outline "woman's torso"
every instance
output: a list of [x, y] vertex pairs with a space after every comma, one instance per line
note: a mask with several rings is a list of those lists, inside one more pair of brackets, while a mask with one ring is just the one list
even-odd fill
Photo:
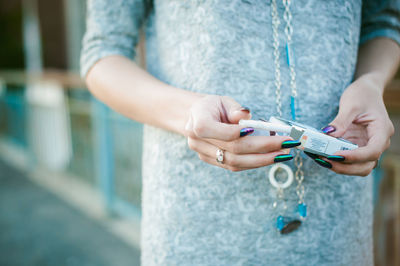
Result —
[[[188, 148], [184, 137], [146, 125], [144, 133], [143, 182], [142, 261], [144, 265], [317, 265], [372, 265], [372, 245], [371, 228], [372, 220], [371, 179], [365, 178], [340, 176], [304, 158], [306, 200], [309, 210], [308, 218], [298, 230], [282, 237], [274, 228], [277, 212], [271, 206], [277, 195], [266, 178], [266, 168], [234, 173], [207, 164], [199, 160], [196, 153]], [[270, 1], [242, 0], [209, 1], [155, 0], [146, 28], [147, 63], [149, 72], [163, 81], [177, 87], [208, 94], [228, 95], [251, 110], [253, 118], [268, 118], [276, 113], [272, 35]], [[292, 1], [291, 11], [293, 16], [293, 43], [296, 60], [296, 75], [299, 104], [296, 114], [299, 122], [319, 128], [330, 122], [337, 113], [340, 96], [352, 80], [357, 57], [361, 10], [361, 1], [302, 1]], [[281, 20], [280, 32], [283, 117], [290, 118], [290, 98], [289, 75], [284, 52], [285, 39], [282, 1], [278, 1], [278, 10]], [[289, 208], [295, 209], [297, 204], [294, 185], [285, 192]]]

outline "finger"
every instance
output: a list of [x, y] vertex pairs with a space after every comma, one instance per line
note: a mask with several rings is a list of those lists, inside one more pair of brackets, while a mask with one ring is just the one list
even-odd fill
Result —
[[[282, 150], [278, 151], [264, 154], [252, 154], [240, 155], [232, 153], [228, 151], [224, 151], [224, 164], [232, 167], [243, 168], [256, 168], [272, 164], [273, 163], [293, 159], [292, 155], [288, 156], [289, 150]], [[188, 144], [191, 149], [201, 154], [215, 159], [216, 155], [217, 147], [205, 141], [198, 139], [188, 138]]]
[[226, 115], [228, 122], [234, 124], [238, 124], [239, 120], [244, 119], [251, 119], [250, 109], [241, 105], [232, 98], [228, 96], [221, 96], [222, 102], [221, 102], [223, 106], [226, 111]]
[[322, 129], [323, 132], [332, 136], [337, 137], [342, 137], [343, 135], [346, 131], [349, 126], [353, 122], [357, 115], [357, 112], [355, 111], [355, 107], [353, 103], [349, 103], [347, 104], [341, 103], [339, 109], [339, 111], [337, 115], [333, 121], [323, 128]]
[[314, 159], [319, 158], [319, 155], [309, 152], [305, 151], [303, 152], [309, 157], [314, 160]]
[[310, 158], [311, 158], [315, 161], [314, 162], [323, 167], [326, 168], [330, 169], [335, 172], [339, 174], [348, 175], [362, 176], [366, 176], [371, 173], [371, 171], [375, 168], [376, 164], [376, 161], [374, 162], [352, 163], [354, 164], [344, 164], [339, 162], [327, 161], [325, 157], [320, 156], [313, 154], [309, 154]]
[[[234, 163], [232, 160], [226, 159], [226, 157], [224, 154], [224, 163], [222, 164], [216, 161], [217, 160], [213, 157], [208, 156], [204, 154], [199, 154], [199, 158], [204, 161], [211, 164], [236, 172], [236, 171], [240, 171], [245, 170], [258, 168], [270, 165], [277, 162], [274, 161], [274, 159], [268, 158], [261, 158], [262, 156], [266, 157], [268, 156], [266, 155], [256, 155], [254, 156], [259, 156], [259, 160], [258, 161], [253, 159], [252, 157], [252, 162], [248, 164], [246, 162], [242, 161], [238, 164]], [[268, 154], [271, 155], [267, 157], [285, 156], [290, 156], [284, 153], [275, 153], [273, 154]], [[240, 155], [240, 157], [247, 157], [252, 155]]]
[[193, 125], [193, 131], [194, 135], [198, 138], [217, 139], [217, 140], [230, 141], [240, 138], [240, 130], [245, 127], [236, 124], [230, 124], [222, 123], [214, 120], [206, 119], [208, 120], [198, 119], [194, 118]]
[[383, 137], [379, 137], [378, 135], [374, 135], [368, 142], [366, 146], [361, 147], [354, 150], [341, 151], [334, 154], [345, 157], [344, 163], [358, 163], [378, 160], [385, 149], [387, 149], [390, 144], [390, 139]]
[[244, 108], [230, 97], [219, 97], [219, 103], [214, 101], [210, 102], [213, 111], [205, 112], [204, 105], [197, 105], [193, 107], [191, 111], [192, 115], [192, 121], [193, 125], [192, 128], [193, 134], [199, 138], [206, 138], [223, 140], [228, 141], [236, 139], [240, 137], [240, 130], [244, 127], [237, 124], [240, 119], [249, 119], [251, 116], [248, 108]]
[[295, 141], [291, 138], [287, 136], [250, 136], [248, 137], [240, 138], [233, 141], [228, 142], [224, 141], [210, 139], [206, 139], [206, 141], [213, 145], [230, 152], [236, 154], [243, 154], [266, 153], [277, 151], [287, 148], [292, 148], [301, 145], [301, 142]]
[[362, 176], [364, 177], [370, 174], [374, 168], [376, 164], [376, 160], [372, 162], [357, 163], [351, 164], [344, 164], [336, 162], [332, 162], [332, 166], [331, 170], [339, 174], [347, 175]]
[[222, 163], [217, 162], [215, 158], [207, 156], [203, 154], [199, 154], [198, 157], [203, 161], [209, 164], [219, 167], [235, 172], [240, 171], [251, 169], [252, 168], [243, 168], [233, 167], [229, 165], [225, 164], [220, 164]]

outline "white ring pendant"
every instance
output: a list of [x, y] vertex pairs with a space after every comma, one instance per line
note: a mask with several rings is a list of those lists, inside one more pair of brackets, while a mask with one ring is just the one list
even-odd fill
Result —
[[[281, 163], [277, 163], [272, 166], [269, 171], [269, 180], [272, 186], [273, 186], [278, 189], [285, 189], [289, 187], [292, 183], [294, 179], [294, 175], [292, 169], [288, 166], [285, 164]], [[279, 182], [276, 178], [276, 174], [279, 169], [280, 169], [284, 170], [287, 174], [287, 178], [286, 181], [282, 182]]]

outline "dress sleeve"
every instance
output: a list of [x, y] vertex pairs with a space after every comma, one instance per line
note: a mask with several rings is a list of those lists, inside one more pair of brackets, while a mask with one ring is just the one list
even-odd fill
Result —
[[381, 37], [386, 37], [392, 39], [400, 45], [400, 0], [364, 0], [362, 10], [362, 22], [360, 38], [360, 45], [374, 38]]
[[80, 60], [81, 76], [85, 77], [90, 68], [100, 59], [110, 55], [121, 55], [131, 59], [135, 58], [135, 46], [137, 45], [139, 36], [139, 30], [145, 18], [147, 12], [150, 7], [150, 1], [144, 0], [87, 0], [86, 31], [83, 40]]

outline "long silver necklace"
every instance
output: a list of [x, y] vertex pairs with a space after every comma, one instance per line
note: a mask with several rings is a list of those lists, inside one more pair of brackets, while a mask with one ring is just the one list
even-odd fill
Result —
[[[282, 0], [285, 8], [283, 15], [283, 18], [285, 22], [285, 27], [284, 32], [286, 36], [286, 48], [287, 62], [290, 72], [290, 77], [291, 99], [290, 104], [292, 120], [296, 120], [296, 104], [298, 93], [297, 94], [296, 78], [294, 54], [292, 48], [292, 37], [293, 33], [292, 20], [292, 15], [290, 9], [291, 0]], [[275, 75], [275, 85], [276, 105], [278, 116], [283, 117], [281, 95], [281, 73], [280, 69], [279, 32], [280, 19], [279, 18], [276, 0], [272, 0], [271, 10], [273, 37]], [[295, 153], [294, 163], [296, 167], [296, 170], [294, 175], [297, 183], [296, 189], [296, 193], [298, 197], [298, 203], [297, 210], [301, 220], [304, 220], [307, 214], [307, 207], [304, 201], [305, 189], [303, 184], [304, 178], [304, 173], [302, 169], [303, 161], [300, 155], [300, 151], [296, 149]], [[282, 233], [289, 233], [295, 230], [301, 225], [301, 221], [280, 215], [277, 218], [277, 229]], [[290, 176], [292, 170], [286, 165], [279, 163], [274, 169], [272, 173], [270, 171], [270, 180], [275, 180], [273, 177], [277, 168], [283, 168], [288, 174]], [[281, 199], [283, 198], [283, 184], [275, 182], [274, 186], [278, 188], [277, 197]], [[286, 204], [284, 201], [284, 209], [287, 209]], [[276, 207], [275, 202], [273, 207]]]

